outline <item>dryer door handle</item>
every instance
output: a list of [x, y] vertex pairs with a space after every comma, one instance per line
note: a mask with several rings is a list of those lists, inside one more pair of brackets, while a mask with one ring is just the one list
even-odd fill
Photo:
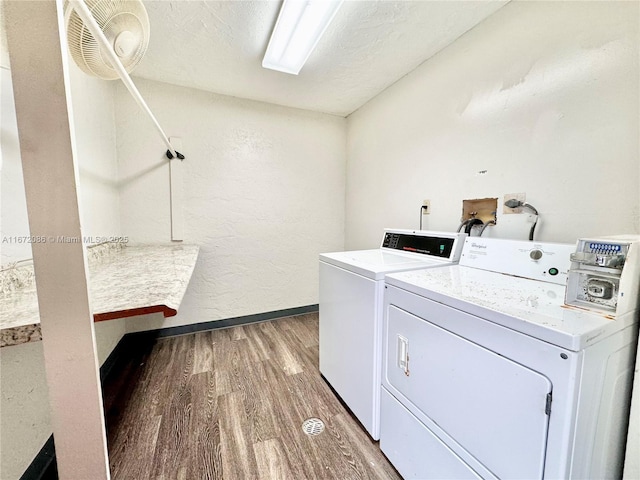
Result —
[[404, 371], [405, 375], [409, 377], [409, 363], [408, 344], [409, 342], [407, 338], [403, 336], [398, 334], [397, 337], [397, 366]]

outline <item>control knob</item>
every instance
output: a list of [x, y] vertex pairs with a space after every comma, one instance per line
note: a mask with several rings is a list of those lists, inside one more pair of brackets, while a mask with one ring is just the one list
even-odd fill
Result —
[[538, 249], [535, 249], [531, 251], [529, 255], [531, 259], [535, 261], [538, 260], [543, 257], [543, 253], [542, 251]]

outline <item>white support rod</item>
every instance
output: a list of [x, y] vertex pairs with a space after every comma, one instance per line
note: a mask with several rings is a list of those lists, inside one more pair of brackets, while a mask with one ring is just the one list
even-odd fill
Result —
[[171, 154], [176, 157], [176, 153], [167, 136], [146, 103], [116, 54], [111, 45], [83, 0], [71, 0], [70, 3], [98, 43], [102, 46], [103, 50], [112, 66], [116, 71], [124, 84], [138, 104], [147, 114], [150, 118], [161, 136]]

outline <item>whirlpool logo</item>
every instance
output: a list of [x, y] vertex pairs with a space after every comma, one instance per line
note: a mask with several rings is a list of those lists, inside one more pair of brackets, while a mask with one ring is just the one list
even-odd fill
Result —
[[478, 244], [472, 241], [471, 246], [474, 248], [486, 249], [488, 245]]

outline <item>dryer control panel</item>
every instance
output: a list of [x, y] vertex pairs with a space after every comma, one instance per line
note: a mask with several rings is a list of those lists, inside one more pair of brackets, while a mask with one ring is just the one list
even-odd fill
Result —
[[424, 231], [420, 230], [413, 231], [407, 230], [385, 230], [381, 245], [381, 248], [445, 259], [455, 262], [459, 259], [460, 253], [466, 234]]

